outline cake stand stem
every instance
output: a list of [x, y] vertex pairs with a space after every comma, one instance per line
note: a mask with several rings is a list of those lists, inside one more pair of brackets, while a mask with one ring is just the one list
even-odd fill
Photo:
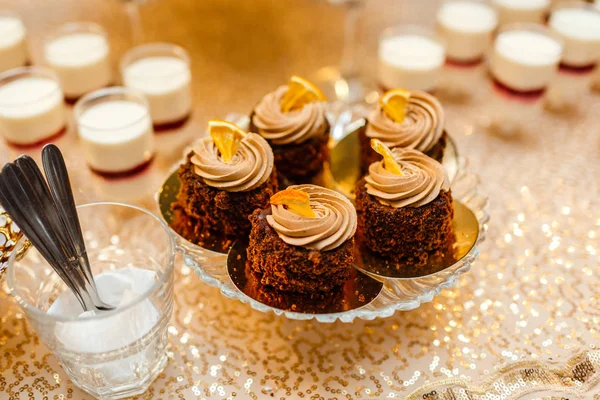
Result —
[[142, 22], [139, 10], [139, 4], [144, 0], [121, 0], [123, 1], [126, 14], [129, 21], [131, 40], [132, 45], [137, 45], [141, 43], [144, 35]]
[[326, 67], [319, 70], [317, 74], [317, 82], [323, 89], [330, 100], [337, 100], [347, 104], [352, 104], [363, 101], [365, 94], [364, 84], [359, 74], [356, 60], [357, 52], [357, 29], [364, 5], [364, 0], [328, 0], [333, 4], [340, 4], [345, 7], [344, 28], [344, 34], [342, 46], [342, 54], [339, 66], [335, 67]]

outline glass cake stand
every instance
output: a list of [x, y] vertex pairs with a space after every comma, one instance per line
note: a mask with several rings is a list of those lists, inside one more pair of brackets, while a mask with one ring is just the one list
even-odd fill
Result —
[[[228, 266], [228, 254], [217, 251], [209, 244], [203, 247], [191, 243], [173, 231], [177, 239], [178, 249], [183, 255], [185, 265], [191, 267], [204, 283], [219, 288], [223, 296], [246, 303], [260, 312], [271, 312], [291, 319], [302, 320], [315, 319], [320, 322], [331, 323], [336, 321], [351, 322], [356, 318], [370, 320], [380, 317], [387, 317], [399, 310], [411, 310], [426, 302], [430, 301], [444, 289], [454, 287], [460, 275], [468, 271], [479, 253], [479, 247], [485, 238], [489, 216], [487, 209], [487, 197], [479, 193], [479, 177], [468, 169], [465, 158], [459, 156], [451, 140], [443, 164], [449, 169], [455, 212], [454, 227], [460, 247], [459, 258], [438, 271], [424, 276], [413, 277], [385, 276], [374, 270], [357, 264], [352, 280], [344, 289], [344, 299], [335, 299], [341, 302], [337, 307], [322, 307], [318, 309], [294, 306], [289, 309], [267, 304], [248, 292], [245, 280], [240, 278], [240, 271], [231, 260], [241, 260], [245, 248], [238, 243], [234, 244], [232, 250], [236, 256], [231, 256]], [[331, 142], [331, 155], [332, 165], [324, 180], [326, 185], [351, 197], [351, 190], [357, 178], [352, 168], [335, 168], [342, 158], [348, 158], [348, 150], [362, 125], [359, 120], [350, 125], [342, 140]], [[172, 223], [173, 216], [171, 208], [180, 186], [177, 174], [178, 163], [173, 169], [157, 195], [157, 199], [162, 216], [168, 224]]]

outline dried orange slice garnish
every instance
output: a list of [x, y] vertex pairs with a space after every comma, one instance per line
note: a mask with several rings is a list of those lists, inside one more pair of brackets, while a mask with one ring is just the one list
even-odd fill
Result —
[[277, 193], [270, 198], [270, 203], [273, 205], [285, 205], [290, 210], [301, 216], [312, 218], [316, 218], [316, 215], [310, 206], [310, 197], [308, 193], [299, 190], [291, 189], [287, 189]]
[[394, 174], [399, 175], [403, 175], [402, 170], [399, 164], [395, 160], [391, 151], [384, 143], [377, 139], [371, 139], [371, 147], [379, 154], [383, 156], [384, 169]]
[[220, 120], [210, 120], [208, 124], [208, 131], [221, 155], [222, 160], [226, 163], [230, 162], [236, 153], [241, 141], [246, 135], [246, 133], [236, 125], [226, 121]]
[[387, 115], [392, 120], [397, 123], [401, 123], [404, 119], [406, 114], [406, 110], [410, 96], [410, 91], [403, 89], [393, 89], [388, 91], [380, 98], [379, 103], [380, 107]]
[[313, 84], [307, 80], [298, 76], [292, 76], [288, 84], [288, 90], [284, 95], [281, 102], [281, 112], [287, 112], [301, 109], [305, 105], [312, 102], [322, 101], [326, 101], [326, 99], [322, 92]]

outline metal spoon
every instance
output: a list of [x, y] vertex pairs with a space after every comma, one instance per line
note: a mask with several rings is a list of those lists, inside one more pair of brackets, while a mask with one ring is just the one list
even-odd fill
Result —
[[43, 208], [44, 215], [53, 226], [55, 236], [58, 242], [63, 249], [63, 253], [66, 257], [71, 275], [79, 287], [80, 291], [83, 289], [83, 297], [86, 302], [92, 304], [86, 304], [88, 308], [93, 309], [97, 303], [94, 299], [98, 297], [95, 285], [90, 290], [87, 276], [81, 267], [80, 258], [77, 253], [76, 247], [73, 242], [56, 203], [53, 199], [47, 184], [39, 168], [35, 162], [31, 157], [25, 155], [18, 158], [14, 163], [22, 173], [20, 180], [22, 182], [27, 180], [31, 186], [35, 195]]
[[0, 202], [12, 218], [19, 226], [24, 234], [32, 243], [74, 294], [85, 310], [87, 310], [87, 302], [74, 275], [64, 254], [64, 250], [57, 240], [57, 235], [44, 213], [40, 212], [40, 206], [27, 179], [23, 180], [22, 172], [13, 164], [5, 164], [0, 177]]
[[5, 208], [21, 228], [25, 234], [75, 294], [85, 311], [96, 309], [101, 310], [109, 310], [115, 308], [103, 303], [100, 299], [95, 285], [90, 271], [89, 278], [81, 263], [81, 258], [64, 221], [68, 218], [62, 216], [35, 161], [27, 156], [21, 156], [12, 164], [7, 164], [2, 173], [2, 202], [7, 204]]
[[45, 146], [42, 152], [42, 160], [44, 169], [55, 204], [58, 210], [58, 214], [66, 228], [66, 231], [71, 240], [85, 276], [85, 287], [89, 292], [96, 307], [101, 310], [111, 310], [115, 307], [105, 304], [99, 297], [91, 269], [79, 220], [68, 173], [64, 159], [58, 147], [52, 144]]

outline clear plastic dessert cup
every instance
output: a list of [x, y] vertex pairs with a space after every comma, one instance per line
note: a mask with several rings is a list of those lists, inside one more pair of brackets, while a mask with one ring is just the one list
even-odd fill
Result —
[[398, 26], [386, 29], [379, 40], [378, 59], [379, 71], [378, 76], [379, 84], [386, 90], [394, 88], [402, 88], [410, 90], [418, 90], [431, 91], [436, 88], [440, 76], [440, 72], [445, 62], [446, 54], [446, 46], [444, 40], [432, 30], [418, 26]]
[[157, 129], [164, 129], [178, 126], [184, 123], [191, 114], [192, 106], [190, 61], [188, 53], [181, 47], [168, 43], [151, 43], [136, 47], [125, 54], [120, 62], [121, 75], [124, 86], [143, 92], [148, 99], [153, 122]]
[[[79, 303], [54, 271], [34, 248], [30, 249], [20, 261], [15, 260], [18, 250], [12, 253], [6, 275], [8, 288], [41, 340], [57, 358], [74, 384], [97, 398], [116, 399], [143, 393], [163, 369], [167, 361], [166, 351], [168, 340], [167, 326], [172, 314], [173, 297], [174, 242], [167, 226], [153, 214], [141, 208], [118, 203], [91, 203], [77, 208], [91, 266], [102, 301], [118, 307], [109, 312], [93, 311], [84, 313]], [[19, 242], [19, 247], [25, 244], [24, 239]]]
[[52, 70], [42, 67], [23, 67], [10, 70], [0, 74], [0, 132], [6, 141], [16, 146], [32, 146], [48, 140], [53, 137], [58, 136], [66, 131], [66, 113], [63, 94], [58, 78]]
[[121, 87], [110, 87], [93, 92], [81, 98], [75, 105], [74, 112], [84, 155], [89, 166], [96, 173], [107, 176], [124, 176], [133, 174], [145, 168], [153, 159], [155, 148], [155, 142], [153, 128], [147, 101], [142, 93], [133, 89]]

